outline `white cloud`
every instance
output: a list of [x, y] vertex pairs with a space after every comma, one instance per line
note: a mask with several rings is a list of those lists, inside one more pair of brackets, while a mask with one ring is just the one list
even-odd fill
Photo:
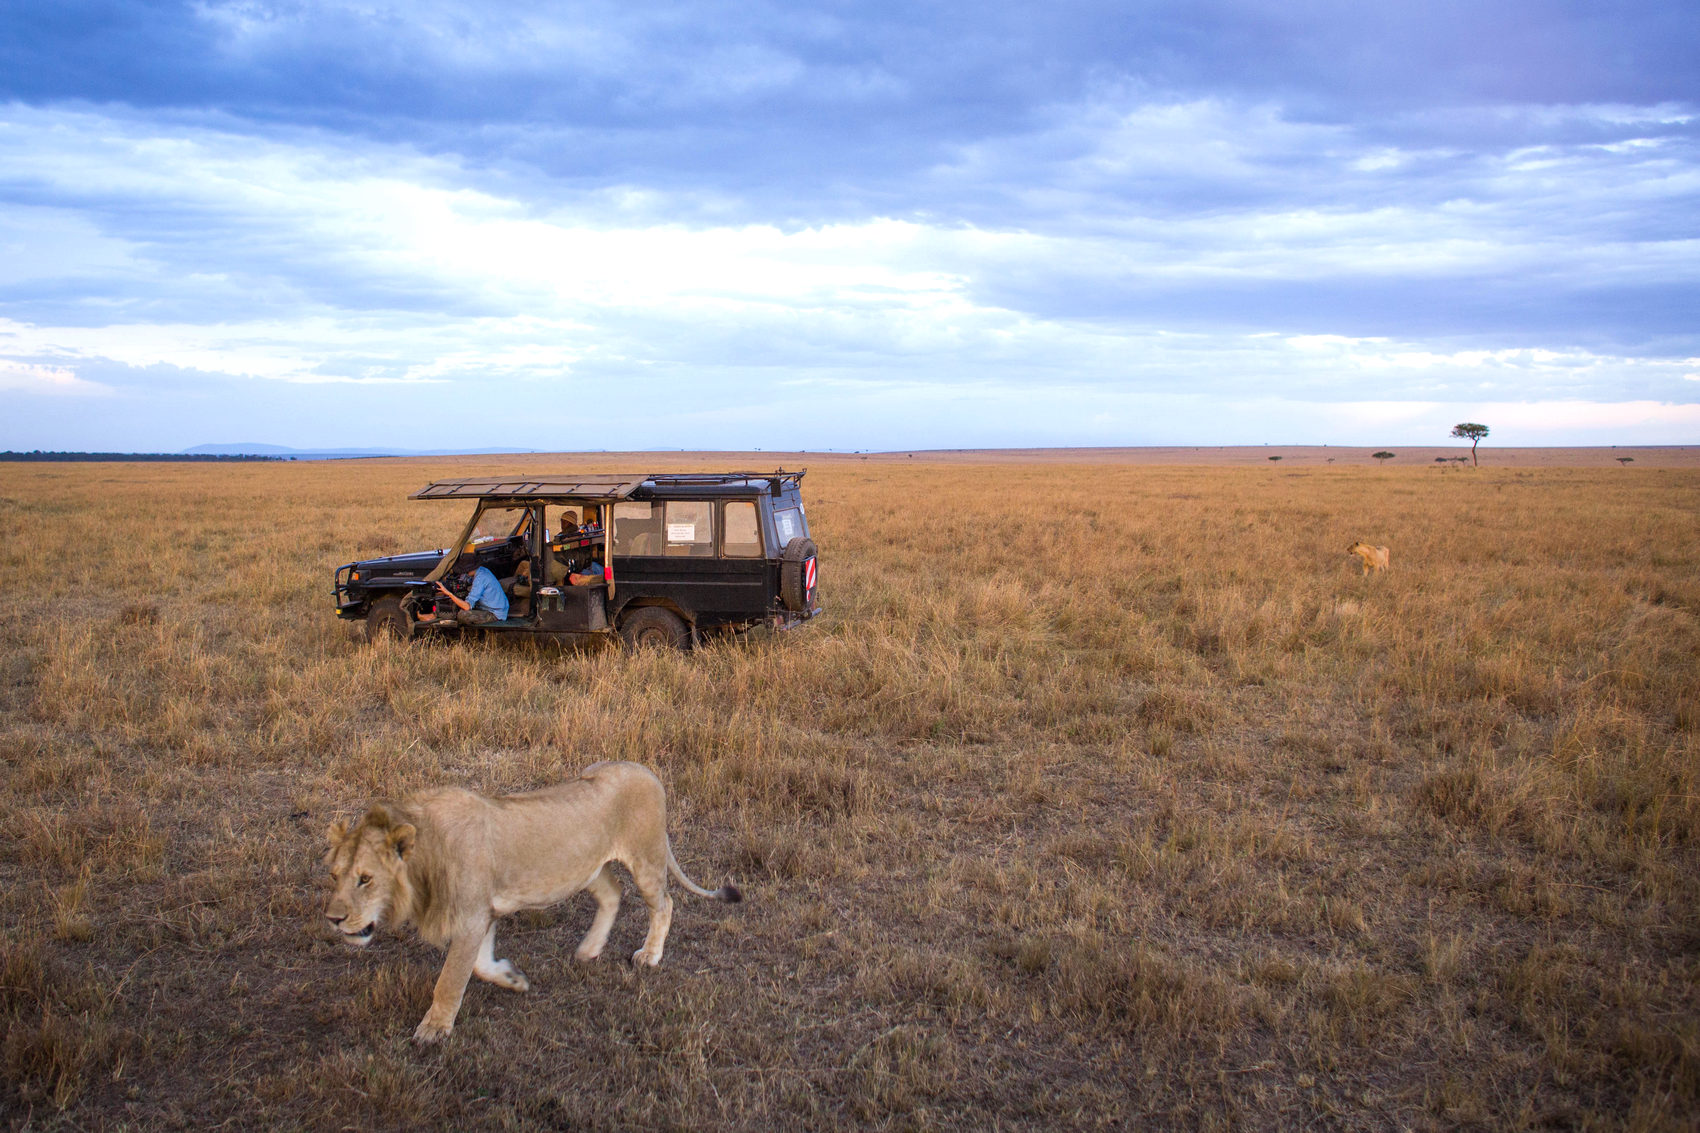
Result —
[[[1276, 112], [1205, 103], [1144, 107], [1075, 124], [1075, 155], [1051, 164], [1059, 194], [1034, 227], [985, 227], [917, 214], [808, 225], [654, 223], [668, 198], [649, 189], [598, 187], [547, 207], [476, 184], [456, 160], [302, 134], [270, 139], [99, 112], [0, 107], [0, 169], [56, 207], [0, 205], [0, 237], [27, 251], [26, 280], [62, 274], [81, 281], [39, 319], [0, 322], [0, 384], [36, 392], [97, 391], [79, 369], [161, 367], [294, 386], [482, 385], [543, 380], [594, 383], [641, 374], [654, 399], [709, 403], [770, 393], [869, 400], [868, 428], [888, 427], [892, 415], [1008, 437], [1028, 425], [1059, 443], [1208, 440], [1210, 427], [1253, 439], [1406, 442], [1472, 416], [1458, 407], [1488, 397], [1504, 428], [1597, 435], [1602, 428], [1696, 435], [1691, 411], [1673, 396], [1700, 362], [1551, 344], [1400, 334], [1299, 333], [1238, 323], [1231, 300], [1172, 331], [1133, 300], [1091, 309], [1098, 296], [1310, 282], [1449, 280], [1510, 273], [1663, 284], [1700, 275], [1694, 240], [1587, 239], [1575, 223], [1545, 229], [1518, 212], [1517, 194], [1558, 200], [1571, 180], [1585, 201], [1663, 201], [1693, 190], [1694, 174], [1665, 158], [1554, 147], [1473, 162], [1484, 198], [1296, 207], [1282, 195], [1168, 216], [1125, 207], [1089, 219], [1075, 207], [1101, 200], [1119, 178], [1197, 176], [1241, 183], [1289, 165], [1356, 178], [1436, 164], [1454, 156], [1361, 145], [1343, 128], [1291, 124]], [[67, 239], [65, 265], [24, 236], [44, 217]], [[966, 157], [964, 168], [995, 174], [1012, 155], [991, 145]], [[838, 420], [837, 404], [819, 399], [792, 414]], [[1022, 306], [1023, 285], [1062, 298]]]
[[1433, 417], [1445, 407], [1435, 402], [1408, 402], [1384, 401], [1380, 402], [1348, 402], [1329, 404], [1319, 407], [1323, 415], [1343, 428], [1353, 430], [1355, 435], [1373, 435], [1375, 431], [1383, 431], [1389, 426], [1403, 426]]
[[81, 378], [71, 369], [60, 366], [29, 363], [0, 357], [0, 390], [17, 393], [60, 395], [101, 395], [111, 392], [107, 387]]
[[[0, 139], [0, 156], [14, 179], [33, 182], [61, 201], [109, 219], [87, 238], [102, 256], [146, 264], [171, 289], [254, 287], [266, 272], [288, 285], [284, 299], [328, 290], [332, 300], [375, 284], [565, 319], [581, 311], [699, 306], [704, 318], [734, 319], [746, 306], [960, 314], [967, 294], [1006, 279], [1070, 278], [1091, 289], [1237, 286], [1368, 279], [1403, 281], [1491, 275], [1631, 284], [1700, 278], [1700, 241], [1584, 236], [1538, 211], [1546, 200], [1595, 201], [1626, 194], [1641, 202], [1700, 195], [1700, 172], [1682, 165], [1544, 146], [1564, 168], [1529, 181], [1528, 161], [1516, 154], [1476, 159], [1465, 175], [1474, 195], [1429, 201], [1292, 207], [1278, 183], [1274, 199], [1182, 215], [1146, 214], [1105, 198], [1118, 180], [1184, 175], [1204, 185], [1254, 184], [1267, 175], [1281, 182], [1349, 177], [1354, 162], [1387, 157], [1386, 147], [1358, 145], [1344, 128], [1292, 124], [1273, 110], [1206, 103], [1142, 106], [1115, 116], [1089, 110], [1067, 130], [1085, 155], [1023, 171], [1108, 208], [1082, 231], [1067, 199], [1054, 203], [1044, 230], [875, 218], [794, 229], [756, 223], [716, 226], [629, 222], [631, 201], [652, 212], [658, 200], [646, 190], [595, 191], [551, 211], [472, 187], [458, 163], [395, 147], [356, 147], [311, 134], [269, 141], [206, 129], [169, 127], [94, 114], [10, 108]], [[115, 238], [130, 209], [152, 217], [159, 208], [193, 218], [193, 226], [174, 236], [138, 227], [127, 242]], [[1027, 153], [990, 147], [966, 160], [984, 176], [1011, 174]]]
[[1700, 438], [1700, 405], [1642, 400], [1612, 403], [1569, 401], [1487, 403], [1477, 407], [1478, 419], [1504, 421], [1504, 431], [1517, 430], [1533, 433], [1554, 432], [1587, 432], [1601, 434], [1617, 431], [1651, 429], [1666, 430], [1679, 435], [1685, 431], [1690, 438]]
[[[434, 327], [418, 325], [411, 320], [354, 323], [318, 317], [295, 322], [259, 322], [203, 326], [172, 324], [120, 324], [100, 327], [34, 326], [0, 320], [0, 356], [57, 356], [60, 365], [32, 369], [74, 377], [74, 365], [95, 360], [140, 370], [162, 365], [207, 374], [308, 384], [423, 384], [443, 382], [446, 375], [510, 378], [562, 372], [575, 357], [552, 342], [563, 327], [535, 319], [474, 319]], [[430, 360], [412, 365], [396, 361], [416, 356]], [[379, 364], [359, 362], [370, 357], [384, 360]]]

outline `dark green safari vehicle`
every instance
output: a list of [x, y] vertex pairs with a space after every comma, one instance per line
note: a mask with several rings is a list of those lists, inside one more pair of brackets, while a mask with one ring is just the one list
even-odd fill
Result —
[[682, 648], [701, 640], [764, 625], [783, 630], [801, 625], [820, 614], [816, 548], [811, 538], [800, 489], [803, 473], [604, 474], [446, 480], [431, 483], [409, 497], [418, 500], [471, 500], [475, 508], [452, 547], [347, 563], [335, 570], [334, 591], [338, 617], [363, 622], [367, 638], [460, 634], [466, 628], [441, 615], [452, 613], [450, 602], [436, 587], [439, 582], [464, 599], [472, 579], [464, 555], [493, 574], [510, 600], [507, 618], [477, 626], [479, 632], [540, 634]]

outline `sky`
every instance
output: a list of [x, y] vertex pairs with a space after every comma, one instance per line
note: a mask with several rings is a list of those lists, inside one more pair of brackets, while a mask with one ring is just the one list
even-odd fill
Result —
[[0, 449], [169, 451], [210, 443], [413, 448], [892, 450], [931, 448], [1197, 444], [1445, 444], [1458, 421], [1489, 424], [1491, 445], [1700, 443], [1700, 5], [1690, 0], [1139, 0], [830, 2], [387, 0], [0, 0]]

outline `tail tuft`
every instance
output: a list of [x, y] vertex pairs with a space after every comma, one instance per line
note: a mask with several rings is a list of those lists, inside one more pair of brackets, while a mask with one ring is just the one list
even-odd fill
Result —
[[741, 891], [734, 885], [726, 884], [713, 894], [718, 899], [730, 903], [739, 903], [743, 899]]

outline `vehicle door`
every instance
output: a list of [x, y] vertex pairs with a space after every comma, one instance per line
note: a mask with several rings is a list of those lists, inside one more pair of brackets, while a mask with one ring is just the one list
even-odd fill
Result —
[[732, 619], [759, 615], [765, 607], [763, 590], [764, 564], [755, 505], [749, 501], [724, 501], [710, 498], [618, 502], [613, 507], [615, 576], [622, 601], [643, 597], [666, 598], [699, 624], [711, 625]]
[[599, 546], [603, 538], [600, 528], [580, 528], [584, 505], [552, 507], [536, 524], [539, 531], [538, 554], [532, 569], [533, 578], [540, 580], [534, 590], [537, 628], [547, 632], [594, 632], [606, 629], [606, 590], [602, 585], [572, 586], [569, 573], [585, 571], [602, 553]]
[[717, 618], [729, 622], [765, 616], [771, 604], [771, 573], [765, 549], [757, 501], [731, 499], [718, 502], [717, 553], [712, 565], [711, 601]]

